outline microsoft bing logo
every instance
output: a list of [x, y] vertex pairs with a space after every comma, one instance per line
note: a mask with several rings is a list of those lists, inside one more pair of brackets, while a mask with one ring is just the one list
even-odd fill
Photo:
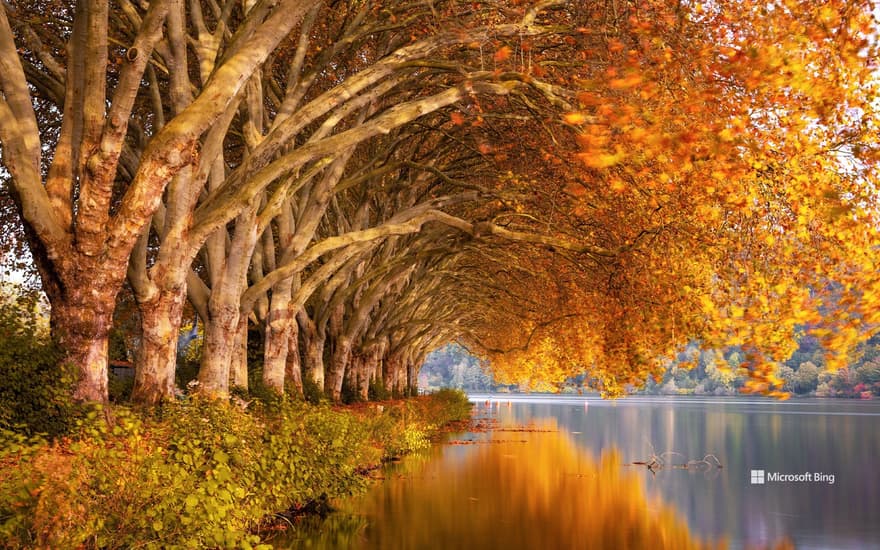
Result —
[[751, 470], [751, 479], [750, 477], [751, 484], [765, 484], [765, 470]]

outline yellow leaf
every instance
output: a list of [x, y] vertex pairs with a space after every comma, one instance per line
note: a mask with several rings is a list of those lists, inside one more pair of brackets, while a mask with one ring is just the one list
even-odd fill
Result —
[[725, 142], [729, 142], [734, 140], [735, 138], [733, 131], [729, 128], [725, 128], [719, 132], [718, 135], [721, 140]]
[[613, 154], [609, 153], [590, 154], [584, 153], [578, 155], [589, 168], [602, 169], [612, 167], [624, 160], [625, 154], [619, 151]]
[[611, 79], [608, 84], [609, 88], [619, 90], [632, 88], [637, 86], [643, 82], [642, 76], [635, 74], [637, 75], [631, 75], [624, 78], [619, 78]]

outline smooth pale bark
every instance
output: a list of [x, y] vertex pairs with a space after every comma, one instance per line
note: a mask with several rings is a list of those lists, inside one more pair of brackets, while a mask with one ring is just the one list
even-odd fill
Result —
[[[190, 266], [181, 259], [185, 231], [183, 219], [194, 205], [198, 192], [192, 181], [193, 169], [187, 165], [171, 180], [166, 191], [168, 205], [159, 204], [150, 224], [162, 240], [162, 250], [151, 269], [147, 269], [147, 254], [150, 226], [142, 234], [132, 253], [128, 274], [141, 314], [143, 332], [135, 364], [135, 382], [132, 394], [133, 401], [151, 405], [174, 397], [177, 356], [177, 342], [186, 290], [186, 275]], [[193, 98], [189, 80], [185, 36], [184, 4], [171, 1], [166, 27], [167, 58], [171, 72], [168, 92], [173, 115], [181, 114], [192, 102]], [[164, 115], [164, 108], [160, 97], [153, 107]], [[161, 94], [157, 88], [153, 94]]]
[[129, 45], [127, 60], [112, 78], [116, 87], [107, 106], [108, 2], [77, 2], [67, 55], [66, 90], [60, 132], [45, 185], [40, 167], [41, 144], [27, 82], [4, 8], [0, 10], [0, 141], [3, 145], [3, 162], [12, 175], [18, 207], [31, 235], [32, 246], [42, 265], [40, 271], [53, 307], [53, 326], [68, 360], [81, 368], [81, 382], [74, 395], [81, 400], [107, 401], [107, 343], [113, 302], [124, 278], [128, 257], [148, 221], [158, 207], [166, 184], [192, 161], [192, 151], [198, 138], [222, 114], [249, 77], [315, 2], [296, 0], [281, 0], [269, 16], [260, 21], [216, 70], [196, 100], [152, 137], [139, 159], [137, 172], [112, 215], [111, 206], [118, 164], [138, 90], [155, 44], [159, 43], [167, 10], [173, 2], [151, 1], [134, 41]]
[[346, 337], [336, 338], [334, 345], [334, 349], [326, 376], [325, 387], [329, 397], [335, 402], [339, 401], [341, 397], [341, 391], [346, 373], [352, 354], [352, 343], [350, 339]]
[[[347, 371], [350, 367], [353, 342], [363, 330], [368, 319], [369, 312], [376, 306], [384, 295], [411, 271], [409, 267], [404, 267], [386, 279], [380, 279], [364, 293], [346, 322], [341, 322], [343, 316], [339, 314], [340, 322], [340, 327], [333, 331], [335, 336], [335, 346], [329, 367], [327, 387], [329, 396], [336, 402], [340, 399], [343, 382], [347, 378], [357, 386], [357, 376], [349, 377]], [[343, 311], [341, 302], [338, 311]]]
[[154, 302], [140, 302], [142, 334], [137, 353], [134, 386], [132, 390], [132, 400], [144, 404], [155, 404], [162, 400], [172, 398], [176, 392], [175, 375], [175, 368], [177, 360], [177, 342], [184, 301], [183, 289], [177, 292], [164, 292], [156, 293]]
[[147, 270], [148, 228], [140, 238], [132, 254], [128, 270], [128, 277], [141, 313], [143, 333], [135, 364], [135, 382], [132, 394], [132, 401], [150, 405], [155, 404], [164, 399], [172, 399], [176, 393], [175, 376], [177, 361], [177, 344], [185, 299], [189, 292], [202, 318], [206, 320], [205, 297], [199, 298], [198, 278], [191, 270], [186, 260], [186, 231], [185, 222], [187, 205], [195, 204], [198, 188], [192, 185], [192, 170], [186, 167], [175, 178], [168, 190], [169, 208], [159, 207], [151, 223], [156, 232], [163, 236], [163, 248], [154, 265]]
[[[301, 272], [307, 266], [328, 253], [344, 248], [350, 248], [351, 252], [337, 256], [342, 262], [354, 257], [363, 250], [355, 245], [396, 235], [405, 235], [419, 232], [425, 224], [432, 222], [442, 223], [463, 231], [472, 231], [473, 225], [456, 217], [437, 210], [419, 211], [415, 216], [406, 215], [394, 218], [376, 227], [337, 235], [323, 239], [311, 246], [297, 257], [279, 267], [243, 293], [241, 300], [243, 311], [249, 311], [257, 299], [277, 282]], [[303, 289], [308, 287], [304, 286], [297, 291], [298, 297], [309, 296]]]
[[234, 236], [230, 245], [230, 251], [217, 284], [211, 290], [211, 296], [208, 303], [209, 318], [206, 323], [206, 338], [199, 375], [200, 393], [213, 398], [228, 398], [230, 376], [235, 362], [236, 385], [247, 387], [246, 374], [242, 377], [242, 369], [246, 372], [246, 360], [237, 355], [246, 344], [246, 315], [241, 312], [239, 298], [246, 284], [247, 269], [259, 235], [255, 224], [256, 206], [252, 206], [237, 218]]
[[285, 376], [287, 387], [297, 396], [302, 396], [303, 387], [301, 357], [299, 347], [298, 323], [293, 320], [293, 315], [291, 315], [291, 319], [288, 336], [289, 340], [288, 347], [288, 351], [286, 355]]
[[399, 373], [400, 363], [400, 358], [395, 354], [390, 354], [384, 359], [382, 372], [383, 376], [383, 382], [386, 392], [393, 394], [397, 393]]
[[345, 384], [347, 384], [352, 396], [356, 399], [362, 399], [360, 390], [363, 365], [363, 359], [358, 353], [353, 353], [349, 361], [349, 366], [345, 376]]
[[362, 353], [356, 353], [352, 361], [353, 381], [353, 389], [360, 400], [366, 401], [369, 397], [369, 386], [372, 374], [370, 365], [372, 359], [371, 354]]
[[320, 388], [325, 387], [325, 377], [324, 360], [323, 356], [326, 336], [322, 335], [317, 335], [307, 340], [304, 361], [305, 365], [304, 368], [306, 376]]
[[413, 396], [417, 395], [417, 387], [418, 383], [417, 378], [417, 370], [415, 365], [411, 359], [407, 361], [406, 366], [407, 382], [406, 386], [407, 392], [405, 393], [409, 396]]
[[323, 357], [326, 336], [326, 332], [318, 330], [314, 322], [303, 309], [297, 316], [302, 336], [304, 349], [302, 358], [303, 378], [313, 383], [323, 390], [325, 382], [324, 362]]
[[373, 383], [377, 384], [377, 386], [383, 385], [383, 361], [385, 346], [384, 338], [378, 345], [373, 346], [373, 350], [368, 359], [366, 370], [368, 384]]
[[[129, 85], [132, 80], [139, 80], [145, 64], [130, 64], [120, 73], [117, 91], [110, 108], [111, 118], [105, 128], [107, 4], [99, 2], [81, 2], [77, 6], [69, 53], [74, 60], [67, 69], [67, 96], [72, 100], [65, 108], [63, 126], [50, 171], [58, 184], [42, 183], [40, 135], [27, 82], [5, 9], [0, 9], [0, 140], [3, 150], [3, 163], [12, 176], [13, 197], [26, 226], [26, 231], [52, 310], [51, 324], [54, 336], [64, 351], [64, 360], [79, 368], [79, 379], [73, 395], [78, 401], [107, 401], [107, 362], [108, 339], [116, 296], [123, 281], [127, 255], [103, 254], [106, 234], [90, 231], [93, 213], [102, 207], [113, 183], [115, 168], [135, 91]], [[158, 3], [148, 14], [136, 40], [149, 55], [164, 16], [164, 8]], [[89, 198], [90, 202], [79, 209], [82, 225], [71, 227], [73, 206], [70, 192], [77, 177], [84, 178], [79, 198]], [[91, 59], [91, 64], [77, 61]]]
[[105, 402], [108, 397], [108, 387], [107, 368], [109, 335], [112, 324], [112, 317], [115, 306], [117, 285], [97, 283], [94, 288], [88, 290], [76, 288], [71, 290], [64, 300], [56, 300], [52, 305], [52, 321], [53, 335], [65, 351], [65, 361], [78, 367], [79, 377], [74, 393], [74, 398], [79, 401], [90, 401]]
[[[291, 352], [290, 348], [292, 325], [294, 324], [290, 310], [290, 303], [292, 279], [285, 279], [273, 287], [266, 327], [264, 352], [263, 381], [265, 386], [280, 394], [284, 392], [284, 387], [287, 364], [287, 357]], [[294, 348], [293, 353], [298, 354], [298, 350]]]
[[249, 389], [248, 376], [247, 347], [248, 343], [248, 320], [246, 316], [239, 315], [238, 327], [235, 334], [234, 345], [229, 369], [230, 373], [229, 382], [231, 388], [238, 388], [244, 390]]
[[239, 324], [239, 313], [237, 304], [221, 303], [210, 304], [210, 320], [206, 325], [206, 332], [201, 365], [198, 376], [199, 392], [213, 398], [226, 398], [229, 394], [229, 380], [232, 358], [236, 350], [236, 334]]

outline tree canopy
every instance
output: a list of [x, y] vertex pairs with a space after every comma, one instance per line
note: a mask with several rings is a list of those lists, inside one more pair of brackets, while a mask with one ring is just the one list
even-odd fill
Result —
[[80, 371], [79, 399], [107, 400], [107, 342], [122, 290], [139, 309], [134, 398], [150, 404], [174, 395], [177, 335], [185, 309], [193, 308], [205, 326], [198, 391], [220, 397], [248, 383], [248, 342], [261, 348], [261, 383], [278, 392], [317, 385], [335, 400], [346, 391], [365, 398], [371, 382], [389, 391], [412, 391], [427, 352], [455, 341], [487, 359], [496, 381], [549, 389], [576, 375], [609, 396], [661, 374], [667, 359], [695, 340], [708, 348], [741, 347], [746, 390], [784, 396], [778, 366], [792, 355], [803, 332], [819, 338], [830, 370], [844, 365], [851, 349], [877, 332], [880, 277], [877, 273], [877, 28], [870, 1], [721, 1], [702, 4], [645, 0], [521, 2], [517, 0], [416, 2], [293, 0], [103, 0], [6, 2], [0, 11], [0, 145], [18, 221], [4, 216], [4, 232], [23, 230], [52, 308], [52, 332]]

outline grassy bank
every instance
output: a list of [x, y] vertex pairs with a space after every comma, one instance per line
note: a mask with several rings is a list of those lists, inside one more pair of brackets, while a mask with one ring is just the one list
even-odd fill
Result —
[[445, 424], [468, 417], [471, 408], [464, 394], [454, 391], [443, 392], [409, 400], [342, 409], [295, 403], [252, 403], [247, 410], [193, 399], [166, 405], [147, 416], [125, 408], [91, 411], [69, 435], [50, 442], [0, 431], [0, 538], [9, 547], [91, 548], [260, 547], [259, 526], [275, 513], [299, 508], [315, 500], [344, 496], [364, 489], [366, 481], [363, 472], [381, 461], [428, 445], [430, 440]]

